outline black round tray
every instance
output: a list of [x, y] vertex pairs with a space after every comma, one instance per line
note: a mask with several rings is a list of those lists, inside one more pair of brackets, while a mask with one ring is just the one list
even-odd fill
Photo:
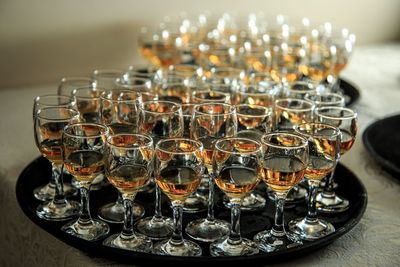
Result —
[[[22, 210], [34, 223], [60, 240], [93, 256], [106, 258], [120, 262], [146, 265], [168, 262], [175, 265], [192, 264], [210, 264], [215, 265], [221, 263], [261, 263], [283, 261], [303, 255], [329, 244], [353, 228], [360, 220], [366, 208], [367, 202], [367, 192], [361, 181], [350, 171], [342, 165], [338, 165], [336, 173], [336, 181], [338, 185], [337, 193], [347, 198], [350, 202], [350, 208], [345, 212], [335, 215], [321, 217], [331, 222], [336, 227], [336, 232], [319, 240], [312, 242], [305, 242], [300, 246], [272, 253], [261, 253], [253, 256], [239, 257], [223, 257], [217, 258], [209, 256], [207, 243], [199, 243], [202, 247], [204, 256], [198, 257], [176, 257], [139, 253], [103, 246], [101, 241], [93, 242], [83, 240], [69, 235], [59, 229], [66, 222], [48, 222], [37, 217], [35, 213], [36, 208], [40, 202], [35, 199], [32, 192], [34, 188], [49, 180], [51, 169], [50, 165], [45, 158], [39, 157], [29, 164], [21, 173], [16, 184], [16, 191], [17, 199]], [[260, 212], [242, 212], [241, 221], [241, 232], [244, 237], [251, 238], [260, 231], [271, 228], [275, 207], [269, 200], [267, 207]], [[96, 211], [104, 204], [116, 200], [117, 192], [110, 185], [97, 191], [91, 191], [90, 196], [91, 213], [93, 217], [97, 216]], [[152, 215], [154, 210], [154, 193], [139, 193], [135, 200], [145, 207], [147, 216]], [[285, 222], [295, 218], [302, 217], [306, 214], [306, 207], [303, 203], [291, 208], [287, 206], [285, 210]], [[229, 221], [230, 211], [221, 205], [221, 192], [217, 191], [216, 196], [215, 214], [217, 218], [225, 219]], [[206, 212], [197, 214], [184, 214], [184, 228], [188, 222], [196, 218], [205, 218]], [[110, 224], [110, 234], [116, 233], [121, 230], [121, 225]], [[167, 201], [164, 197], [163, 214], [172, 215]], [[265, 186], [261, 182], [258, 190], [265, 192]], [[65, 181], [71, 180], [67, 175]]]
[[400, 114], [391, 116], [375, 121], [367, 127], [363, 133], [362, 139], [364, 144], [366, 148], [373, 157], [375, 159], [390, 173], [395, 177], [400, 178], [400, 150], [398, 149], [400, 146]]

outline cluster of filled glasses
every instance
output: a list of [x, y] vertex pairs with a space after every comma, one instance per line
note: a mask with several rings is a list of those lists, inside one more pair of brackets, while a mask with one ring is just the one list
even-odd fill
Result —
[[[249, 21], [247, 31], [233, 31], [232, 18], [224, 15], [210, 32], [204, 16], [199, 17], [202, 27], [192, 27], [186, 19], [182, 23], [179, 35], [166, 32], [164, 28], [160, 36], [154, 34], [151, 45], [140, 39], [142, 52], [154, 65], [146, 67], [131, 67], [127, 70], [95, 70], [90, 78], [62, 78], [57, 94], [35, 97], [33, 111], [35, 141], [42, 155], [50, 161], [52, 166], [52, 177], [49, 183], [34, 190], [34, 197], [44, 202], [37, 207], [37, 217], [51, 221], [73, 220], [60, 228], [67, 233], [89, 241], [103, 240], [103, 245], [140, 252], [179, 256], [200, 256], [204, 254], [196, 241], [209, 242], [209, 251], [212, 256], [230, 256], [251, 255], [285, 249], [321, 238], [334, 232], [334, 225], [317, 217], [317, 212], [328, 213], [344, 212], [349, 206], [349, 202], [335, 193], [334, 170], [341, 156], [352, 148], [357, 132], [357, 113], [346, 107], [344, 98], [332, 83], [324, 83], [329, 74], [334, 76], [332, 54], [338, 57], [340, 49], [326, 38], [326, 32], [317, 35], [314, 31], [303, 41], [307, 28], [294, 29], [283, 19], [278, 32], [261, 32], [253, 16]], [[261, 211], [269, 198], [276, 203], [276, 209], [273, 227], [255, 235], [253, 240], [242, 238], [240, 232], [240, 210]], [[100, 208], [97, 213], [99, 219], [92, 218], [89, 209], [89, 191], [101, 189], [109, 183], [119, 191], [119, 199]], [[285, 228], [284, 213], [285, 202], [295, 204], [307, 200], [308, 212], [306, 217], [290, 221]], [[231, 223], [214, 217], [214, 184], [225, 194], [224, 205], [231, 210]], [[155, 209], [153, 216], [143, 218], [144, 207], [133, 201], [138, 192], [154, 195]], [[207, 217], [189, 222], [184, 230], [191, 240], [183, 238], [182, 214], [206, 211]], [[174, 218], [164, 217], [160, 209], [162, 192], [170, 199]], [[109, 236], [110, 229], [108, 223], [123, 223], [121, 233]], [[268, 188], [264, 195], [254, 192], [261, 180]], [[71, 184], [63, 183], [64, 173], [74, 176]], [[70, 197], [77, 194], [78, 187], [82, 201], [78, 203]], [[319, 71], [326, 63], [331, 66], [328, 71]], [[182, 58], [193, 60], [190, 64], [183, 64]], [[353, 44], [355, 39], [347, 32], [347, 38]], [[310, 55], [314, 50], [317, 41], [318, 53]], [[330, 59], [323, 58], [327, 52]], [[324, 60], [315, 63], [316, 58]], [[304, 66], [303, 59], [309, 59]]]

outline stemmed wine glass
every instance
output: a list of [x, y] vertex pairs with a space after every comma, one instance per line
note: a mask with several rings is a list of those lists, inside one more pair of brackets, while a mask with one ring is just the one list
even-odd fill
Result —
[[215, 176], [215, 181], [218, 187], [227, 195], [230, 200], [231, 216], [231, 229], [228, 237], [211, 243], [210, 248], [210, 252], [212, 256], [240, 256], [257, 254], [259, 252], [258, 245], [252, 241], [241, 237], [240, 230], [240, 208], [244, 196], [254, 190], [259, 183], [260, 177], [261, 144], [257, 141], [244, 138], [233, 137], [219, 140], [216, 142], [213, 157], [213, 165]]
[[[52, 107], [55, 108], [76, 109], [74, 100], [70, 96], [49, 94], [50, 95], [43, 95], [35, 97], [33, 107], [33, 121], [35, 125], [36, 116], [39, 109], [48, 108]], [[46, 184], [38, 187], [33, 190], [35, 198], [41, 201], [50, 201], [54, 199], [55, 193], [55, 189], [56, 187], [54, 179], [52, 179]], [[63, 190], [65, 195], [69, 196], [77, 194], [77, 190], [68, 183], [63, 183]]]
[[92, 123], [77, 123], [65, 126], [62, 138], [63, 148], [63, 157], [64, 165], [67, 169], [69, 173], [73, 175], [78, 182], [80, 188], [81, 202], [81, 212], [77, 221], [73, 221], [62, 226], [61, 230], [76, 237], [90, 241], [94, 241], [102, 238], [108, 234], [110, 229], [106, 223], [99, 220], [92, 219], [90, 214], [89, 203], [89, 189], [91, 184], [96, 177], [104, 172], [104, 167], [106, 144], [106, 137], [109, 133], [108, 128], [103, 125]]
[[[316, 121], [334, 126], [340, 129], [341, 133], [341, 138], [340, 155], [342, 155], [349, 151], [354, 144], [357, 133], [357, 120], [358, 116], [356, 112], [348, 108], [342, 107], [320, 107], [315, 110]], [[349, 201], [337, 195], [334, 191], [334, 169], [327, 178], [325, 186], [322, 192], [318, 194], [316, 199], [317, 203], [317, 208], [319, 212], [330, 213], [336, 213], [346, 211], [349, 207]], [[339, 156], [336, 160], [339, 161]]]
[[[271, 132], [272, 126], [272, 113], [270, 109], [263, 106], [254, 105], [246, 104], [236, 105], [238, 124], [238, 128], [237, 137], [241, 137], [251, 139], [260, 142], [262, 135], [266, 133]], [[245, 195], [242, 200], [241, 209], [244, 210], [253, 211], [264, 207], [266, 203], [265, 197], [258, 193], [252, 191]], [[223, 202], [226, 207], [230, 207], [230, 200], [224, 197]]]
[[159, 254], [177, 256], [201, 256], [202, 251], [199, 245], [191, 241], [183, 239], [182, 232], [182, 222], [183, 204], [186, 198], [196, 190], [200, 183], [203, 170], [203, 146], [201, 142], [189, 139], [179, 138], [163, 139], [157, 143], [155, 151], [156, 158], [155, 171], [156, 183], [172, 202], [174, 225], [174, 230], [170, 239], [166, 241], [162, 241], [154, 245], [154, 253]]
[[208, 179], [209, 188], [208, 209], [207, 218], [195, 220], [189, 223], [185, 230], [188, 235], [196, 240], [207, 242], [211, 242], [228, 235], [230, 227], [228, 222], [214, 218], [214, 175], [212, 165], [212, 159], [214, 151], [215, 142], [219, 139], [227, 137], [232, 137], [236, 135], [237, 127], [237, 120], [235, 107], [229, 104], [215, 103], [202, 103], [204, 104], [199, 104], [194, 107], [194, 112], [191, 123], [191, 138], [202, 142], [204, 147], [204, 163], [209, 174], [203, 178]]
[[307, 138], [309, 143], [309, 161], [304, 176], [308, 184], [308, 212], [306, 217], [293, 220], [289, 222], [288, 226], [290, 231], [299, 236], [300, 239], [310, 241], [318, 239], [334, 232], [335, 230], [334, 226], [330, 223], [317, 217], [316, 202], [317, 193], [321, 180], [326, 176], [331, 173], [334, 168], [340, 152], [340, 143], [341, 133], [338, 128], [326, 124], [318, 123], [305, 123], [307, 124], [296, 125], [294, 129], [296, 133]]
[[263, 136], [261, 140], [263, 147], [263, 157], [261, 161], [261, 177], [275, 196], [276, 210], [274, 222], [272, 229], [263, 231], [254, 236], [254, 240], [259, 243], [259, 249], [265, 252], [269, 252], [289, 248], [301, 243], [286, 232], [284, 225], [284, 208], [286, 196], [290, 190], [302, 180], [308, 163], [308, 142], [306, 138], [292, 133], [279, 132], [277, 133], [270, 133]]
[[[183, 118], [181, 105], [173, 102], [165, 101], [147, 101], [139, 105], [139, 109], [138, 132], [152, 137], [154, 143], [167, 138], [182, 137], [183, 133]], [[173, 227], [171, 219], [163, 216], [161, 210], [161, 193], [160, 189], [156, 184], [155, 214], [151, 217], [147, 217], [138, 221], [135, 225], [136, 231], [153, 239], [162, 239], [171, 235]]]
[[[100, 108], [101, 122], [108, 127], [111, 134], [119, 134], [121, 133], [132, 134], [137, 132], [138, 106], [141, 101], [141, 94], [135, 91], [115, 89], [103, 92], [100, 97]], [[98, 216], [103, 220], [113, 223], [124, 223], [124, 207], [121, 193], [118, 193], [118, 198], [116, 202], [106, 204], [98, 209]], [[133, 216], [136, 220], [144, 215], [144, 208], [140, 205], [133, 202], [132, 207]]]
[[137, 192], [149, 182], [151, 174], [154, 153], [153, 142], [151, 138], [145, 135], [125, 133], [120, 134], [112, 134], [107, 137], [107, 148], [105, 166], [105, 174], [109, 182], [119, 191], [123, 198], [124, 214], [124, 225], [121, 233], [112, 235], [102, 242], [104, 245], [114, 247], [141, 252], [149, 253], [152, 249], [152, 241], [144, 236], [135, 235], [133, 224], [134, 220], [133, 207], [133, 202]]
[[53, 221], [58, 221], [70, 219], [79, 214], [79, 205], [76, 201], [68, 200], [65, 198], [63, 186], [63, 174], [62, 169], [63, 165], [62, 148], [62, 134], [64, 126], [76, 121], [78, 117], [78, 114], [76, 110], [60, 107], [46, 107], [48, 108], [39, 109], [34, 118], [34, 134], [36, 144], [42, 155], [50, 161], [52, 166], [52, 180], [54, 184], [54, 197], [50, 200], [38, 206], [36, 210], [37, 216], [43, 219]]

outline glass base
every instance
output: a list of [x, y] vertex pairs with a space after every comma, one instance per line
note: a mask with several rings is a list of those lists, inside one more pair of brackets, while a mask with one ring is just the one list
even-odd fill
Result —
[[103, 238], [109, 233], [110, 229], [107, 223], [103, 222], [99, 220], [92, 220], [85, 224], [80, 224], [78, 220], [69, 223], [63, 226], [62, 226], [61, 230], [73, 236], [89, 241], [95, 241], [99, 240]]
[[[35, 188], [33, 192], [36, 199], [37, 199], [41, 201], [50, 201], [54, 199], [55, 193], [55, 187], [54, 183], [50, 182], [46, 184], [46, 185]], [[72, 196], [76, 196], [78, 194], [78, 190], [69, 184], [64, 182], [63, 186], [64, 194], [67, 198]]]
[[131, 236], [127, 236], [125, 237], [120, 234], [114, 234], [109, 237], [103, 241], [103, 245], [107, 246], [112, 247], [128, 250], [139, 252], [148, 253], [152, 252], [152, 241], [149, 239], [143, 236], [136, 236], [138, 235]]
[[338, 213], [346, 211], [349, 207], [349, 201], [336, 195], [337, 194], [330, 195], [326, 195], [323, 193], [318, 193], [316, 199], [316, 201], [317, 211], [323, 213]]
[[185, 231], [190, 237], [196, 240], [204, 242], [213, 242], [224, 237], [228, 236], [230, 229], [230, 224], [225, 221], [216, 219], [212, 220], [205, 219], [201, 219], [192, 221], [186, 226]]
[[276, 234], [274, 230], [272, 229], [270, 230], [263, 231], [255, 235], [253, 239], [257, 244], [258, 242], [259, 249], [260, 251], [267, 252], [271, 252], [294, 247], [301, 245], [302, 243], [297, 237], [292, 235], [288, 233]]
[[153, 253], [161, 255], [180, 256], [200, 256], [202, 255], [202, 251], [200, 246], [195, 243], [191, 241], [183, 239], [182, 243], [174, 244], [172, 240], [162, 241], [154, 245]]
[[141, 234], [148, 237], [153, 240], [159, 240], [164, 239], [170, 237], [173, 231], [173, 222], [171, 218], [169, 218], [162, 216], [160, 219], [154, 216], [152, 217], [148, 217], [138, 221], [135, 225], [135, 229], [137, 233]]
[[[266, 198], [265, 198], [260, 194], [253, 192], [249, 194], [248, 194], [243, 198], [241, 206], [241, 210], [248, 211], [256, 211], [264, 208], [266, 204]], [[225, 207], [230, 209], [231, 205], [229, 199], [225, 194], [223, 198], [223, 203]]]
[[59, 221], [68, 220], [78, 216], [80, 213], [80, 205], [78, 202], [70, 200], [64, 200], [59, 203], [52, 201], [44, 203], [38, 206], [36, 210], [36, 213], [39, 218], [50, 221]]
[[211, 256], [248, 256], [257, 254], [259, 251], [258, 244], [250, 240], [242, 238], [241, 241], [235, 242], [230, 241], [229, 239], [230, 238], [215, 242], [210, 244], [210, 252]]
[[[124, 221], [124, 208], [123, 204], [116, 201], [117, 202], [107, 204], [98, 209], [97, 213], [99, 218], [104, 221], [111, 223], [123, 223]], [[145, 211], [144, 207], [134, 202], [132, 208], [133, 216], [134, 220], [137, 220], [143, 217], [145, 213]]]
[[300, 219], [302, 218], [290, 221], [288, 225], [288, 229], [294, 234], [298, 236], [301, 240], [311, 241], [319, 239], [325, 236], [335, 232], [334, 226], [330, 223], [322, 219], [308, 220], [306, 218]]
[[187, 213], [193, 213], [202, 212], [208, 209], [207, 197], [196, 192], [188, 197], [185, 201], [183, 207], [183, 211]]

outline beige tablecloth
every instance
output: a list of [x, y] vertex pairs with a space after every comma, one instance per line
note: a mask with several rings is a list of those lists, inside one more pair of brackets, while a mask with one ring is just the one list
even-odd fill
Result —
[[[362, 132], [372, 122], [383, 117], [400, 112], [400, 44], [381, 45], [357, 48], [349, 66], [342, 76], [358, 85], [361, 90], [361, 100], [353, 107], [359, 112], [359, 136], [352, 150], [340, 160], [359, 177], [367, 188], [369, 200], [368, 207], [360, 223], [352, 230], [327, 247], [300, 258], [273, 266], [400, 266], [400, 203], [400, 182], [381, 169], [368, 154], [361, 141]], [[31, 109], [34, 96], [56, 91], [56, 84], [37, 87], [13, 88], [0, 90], [0, 200], [0, 266], [119, 266], [119, 264], [100, 258], [94, 258], [61, 242], [31, 222], [22, 212], [17, 203], [15, 195], [15, 186], [17, 178], [24, 167], [39, 154], [34, 144]]]

